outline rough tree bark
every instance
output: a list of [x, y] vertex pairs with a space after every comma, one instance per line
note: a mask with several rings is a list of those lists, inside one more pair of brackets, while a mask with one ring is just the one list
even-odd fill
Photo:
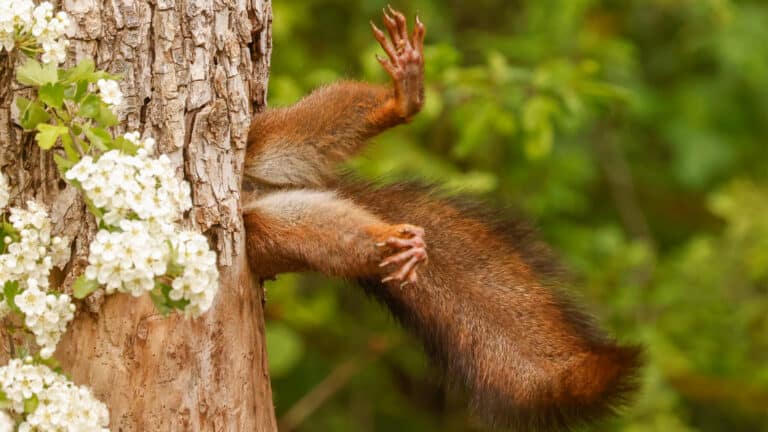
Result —
[[[239, 203], [242, 165], [248, 125], [253, 111], [264, 106], [271, 48], [271, 9], [269, 0], [60, 0], [58, 6], [70, 14], [75, 24], [69, 32], [71, 42], [68, 66], [85, 57], [94, 57], [98, 67], [123, 76], [121, 88], [126, 97], [120, 113], [120, 133], [135, 129], [156, 138], [160, 152], [167, 153], [192, 186], [194, 207], [186, 222], [207, 234], [219, 257], [222, 284], [213, 308], [199, 319], [186, 320], [179, 316], [161, 317], [147, 297], [135, 298], [120, 293], [106, 298], [95, 297], [79, 309], [55, 356], [77, 384], [87, 384], [109, 408], [112, 431], [276, 431], [266, 359], [261, 287], [253, 281], [247, 265]], [[41, 153], [28, 134], [18, 128], [13, 98], [28, 91], [13, 84], [9, 59], [4, 56], [0, 71], [0, 167], [10, 180], [14, 205], [33, 198], [48, 205], [59, 231], [73, 239], [73, 257], [63, 277], [65, 288], [84, 268], [88, 245], [96, 226], [75, 190], [60, 181], [50, 155]]]

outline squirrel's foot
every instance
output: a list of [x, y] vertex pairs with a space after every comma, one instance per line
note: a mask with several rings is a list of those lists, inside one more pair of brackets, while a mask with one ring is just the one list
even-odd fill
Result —
[[409, 39], [406, 18], [402, 13], [388, 6], [389, 11], [383, 10], [383, 20], [391, 40], [371, 21], [371, 25], [374, 36], [380, 44], [389, 58], [387, 59], [377, 56], [377, 59], [392, 78], [394, 82], [395, 94], [395, 107], [402, 118], [409, 119], [420, 110], [424, 102], [423, 76], [424, 72], [423, 45], [425, 33], [425, 26], [416, 15], [413, 35]]
[[426, 245], [424, 239], [424, 232], [423, 228], [407, 224], [391, 226], [395, 231], [395, 235], [387, 238], [382, 242], [378, 243], [377, 246], [391, 248], [398, 252], [382, 260], [379, 266], [384, 267], [394, 264], [399, 266], [397, 269], [382, 279], [382, 282], [399, 281], [403, 286], [417, 281], [417, 275], [416, 271], [419, 266], [427, 261]]

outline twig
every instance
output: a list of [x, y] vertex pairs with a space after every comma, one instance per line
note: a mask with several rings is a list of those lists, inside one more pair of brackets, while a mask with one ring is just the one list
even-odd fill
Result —
[[282, 432], [289, 432], [294, 430], [299, 426], [314, 412], [342, 388], [359, 372], [366, 366], [390, 349], [392, 345], [373, 347], [371, 355], [363, 357], [355, 357], [347, 360], [340, 364], [324, 379], [292, 406], [279, 420], [278, 429]]
[[599, 160], [605, 173], [610, 189], [611, 195], [616, 206], [623, 224], [632, 236], [645, 241], [653, 250], [655, 243], [645, 215], [639, 204], [630, 168], [624, 155], [615, 143], [614, 139], [606, 134], [604, 130], [600, 129], [594, 141]]

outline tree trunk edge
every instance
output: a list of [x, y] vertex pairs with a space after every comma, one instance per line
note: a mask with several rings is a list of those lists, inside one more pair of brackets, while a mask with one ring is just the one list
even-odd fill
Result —
[[[99, 68], [124, 75], [121, 85], [125, 98], [118, 132], [138, 130], [157, 139], [159, 151], [168, 155], [192, 186], [194, 206], [185, 224], [207, 234], [219, 256], [220, 288], [212, 309], [198, 319], [187, 320], [177, 315], [161, 317], [147, 296], [135, 298], [122, 294], [107, 297], [98, 313], [89, 312], [83, 303], [54, 355], [76, 384], [86, 385], [109, 407], [111, 431], [277, 431], [267, 364], [263, 309], [264, 289], [249, 271], [240, 204], [240, 183], [250, 115], [265, 107], [271, 50], [271, 0], [63, 0], [58, 7], [70, 14], [75, 24], [69, 34], [71, 43], [68, 67], [85, 57], [94, 57]], [[81, 272], [95, 225], [75, 190], [60, 183], [50, 153], [42, 153], [14, 122], [18, 115], [12, 100], [28, 91], [14, 83], [8, 67], [0, 67], [0, 166], [10, 181], [14, 206], [33, 198], [48, 205], [54, 224], [74, 241], [70, 274]], [[0, 358], [10, 349], [3, 337]]]

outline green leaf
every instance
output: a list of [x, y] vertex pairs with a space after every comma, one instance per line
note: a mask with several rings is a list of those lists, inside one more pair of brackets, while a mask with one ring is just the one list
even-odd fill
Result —
[[29, 398], [24, 400], [24, 413], [29, 414], [33, 413], [37, 408], [39, 404], [39, 401], [36, 394], [35, 396], [34, 394]]
[[62, 71], [62, 82], [69, 83], [73, 83], [83, 81], [95, 83], [99, 78], [95, 76], [95, 64], [92, 58], [85, 58], [79, 62], [76, 66]]
[[558, 105], [553, 99], [545, 96], [534, 96], [527, 101], [523, 107], [522, 118], [522, 122], [525, 130], [530, 131], [542, 128], [545, 123], [550, 123], [550, 117], [558, 112]]
[[103, 213], [99, 208], [95, 206], [91, 200], [85, 195], [81, 195], [82, 198], [85, 202], [90, 212], [100, 221], [103, 217]]
[[11, 408], [12, 406], [12, 402], [8, 399], [7, 395], [4, 391], [0, 390], [0, 409], [2, 409], [6, 410]]
[[163, 316], [167, 316], [172, 310], [166, 303], [166, 297], [162, 290], [163, 285], [167, 286], [167, 284], [164, 284], [156, 280], [156, 287], [149, 293], [152, 300], [156, 308]]
[[76, 162], [67, 159], [57, 154], [54, 154], [54, 160], [57, 166], [62, 177], [63, 177], [65, 172], [72, 168]]
[[64, 93], [66, 88], [63, 84], [59, 83], [51, 83], [43, 85], [39, 90], [38, 95], [40, 100], [49, 106], [59, 109], [61, 108], [64, 98]]
[[92, 127], [85, 129], [85, 134], [88, 139], [92, 145], [103, 151], [107, 151], [111, 147], [112, 141], [112, 137], [105, 129]]
[[105, 71], [97, 70], [93, 61], [91, 58], [86, 58], [81, 61], [75, 66], [71, 68], [63, 70], [61, 74], [62, 81], [67, 83], [84, 82], [96, 83], [100, 79], [119, 79], [120, 75], [109, 74]]
[[36, 128], [39, 132], [35, 135], [35, 139], [42, 150], [48, 150], [53, 147], [59, 137], [68, 133], [68, 128], [64, 126], [56, 126], [44, 123], [39, 123]]
[[2, 226], [2, 230], [5, 234], [6, 236], [10, 236], [13, 242], [14, 241], [15, 242], [20, 240], [20, 235], [18, 231], [13, 227], [13, 225], [7, 222], [3, 221]]
[[106, 127], [116, 126], [119, 122], [117, 116], [113, 112], [110, 107], [110, 106], [102, 102], [99, 107], [99, 112], [95, 119], [100, 126]]
[[460, 138], [452, 150], [452, 154], [456, 157], [462, 159], [466, 158], [482, 143], [487, 139], [489, 124], [492, 119], [493, 110], [491, 106], [487, 104], [483, 104], [475, 110], [474, 114], [466, 117], [466, 124], [462, 131]]
[[53, 357], [47, 358], [43, 358], [37, 353], [34, 357], [34, 364], [44, 365], [48, 367], [52, 370], [59, 372], [61, 370], [61, 366], [60, 362]]
[[78, 81], [75, 85], [71, 85], [65, 90], [64, 94], [65, 98], [72, 100], [79, 103], [81, 99], [87, 92], [89, 81]]
[[179, 310], [183, 310], [190, 304], [190, 300], [186, 299], [173, 300], [168, 297], [166, 299], [166, 304], [173, 309]]
[[118, 124], [118, 119], [107, 104], [103, 102], [99, 96], [91, 94], [84, 98], [80, 106], [79, 114], [84, 117], [94, 119], [101, 127], [110, 127]]
[[73, 140], [69, 134], [69, 130], [67, 128], [67, 133], [62, 134], [61, 137], [63, 147], [68, 159], [73, 160], [79, 160], [79, 153], [75, 149], [73, 145]]
[[541, 124], [539, 129], [537, 129], [526, 135], [523, 145], [524, 150], [527, 157], [532, 160], [538, 160], [551, 155], [554, 138], [553, 126], [546, 122]]
[[51, 116], [47, 113], [39, 102], [30, 100], [19, 96], [16, 101], [17, 106], [20, 112], [20, 124], [24, 129], [29, 130], [35, 129], [38, 124], [47, 122]]
[[61, 121], [56, 122], [59, 124], [69, 125], [72, 121], [72, 118], [70, 114], [65, 110], [59, 109], [55, 109], [55, 114]]
[[38, 87], [50, 83], [55, 83], [58, 79], [58, 69], [55, 63], [42, 64], [31, 58], [28, 58], [23, 65], [17, 69], [16, 78], [21, 84], [30, 85]]
[[100, 114], [100, 106], [101, 100], [99, 96], [91, 94], [84, 98], [80, 105], [79, 114], [84, 117], [94, 119]]
[[174, 278], [182, 275], [184, 271], [184, 266], [179, 264], [174, 260], [170, 261], [167, 266], [166, 275], [167, 275]]
[[122, 152], [131, 155], [135, 155], [138, 150], [138, 146], [132, 142], [126, 139], [122, 136], [117, 136], [113, 141], [111, 148]]
[[174, 310], [183, 310], [191, 302], [186, 299], [175, 300], [171, 299], [169, 295], [172, 288], [170, 285], [156, 280], [155, 284], [155, 288], [150, 292], [150, 296], [158, 311], [165, 316], [166, 316]]
[[19, 291], [19, 281], [7, 281], [3, 287], [3, 292], [6, 302], [11, 309], [16, 312], [21, 312], [15, 302], [15, 298]]
[[74, 297], [78, 299], [82, 299], [86, 297], [95, 291], [99, 286], [98, 281], [94, 280], [87, 279], [84, 274], [78, 277], [73, 285], [73, 293]]
[[165, 304], [172, 309], [182, 310], [191, 302], [186, 299], [175, 300], [171, 299], [169, 294], [172, 289], [170, 285], [163, 283], [159, 283], [162, 293], [165, 298]]

